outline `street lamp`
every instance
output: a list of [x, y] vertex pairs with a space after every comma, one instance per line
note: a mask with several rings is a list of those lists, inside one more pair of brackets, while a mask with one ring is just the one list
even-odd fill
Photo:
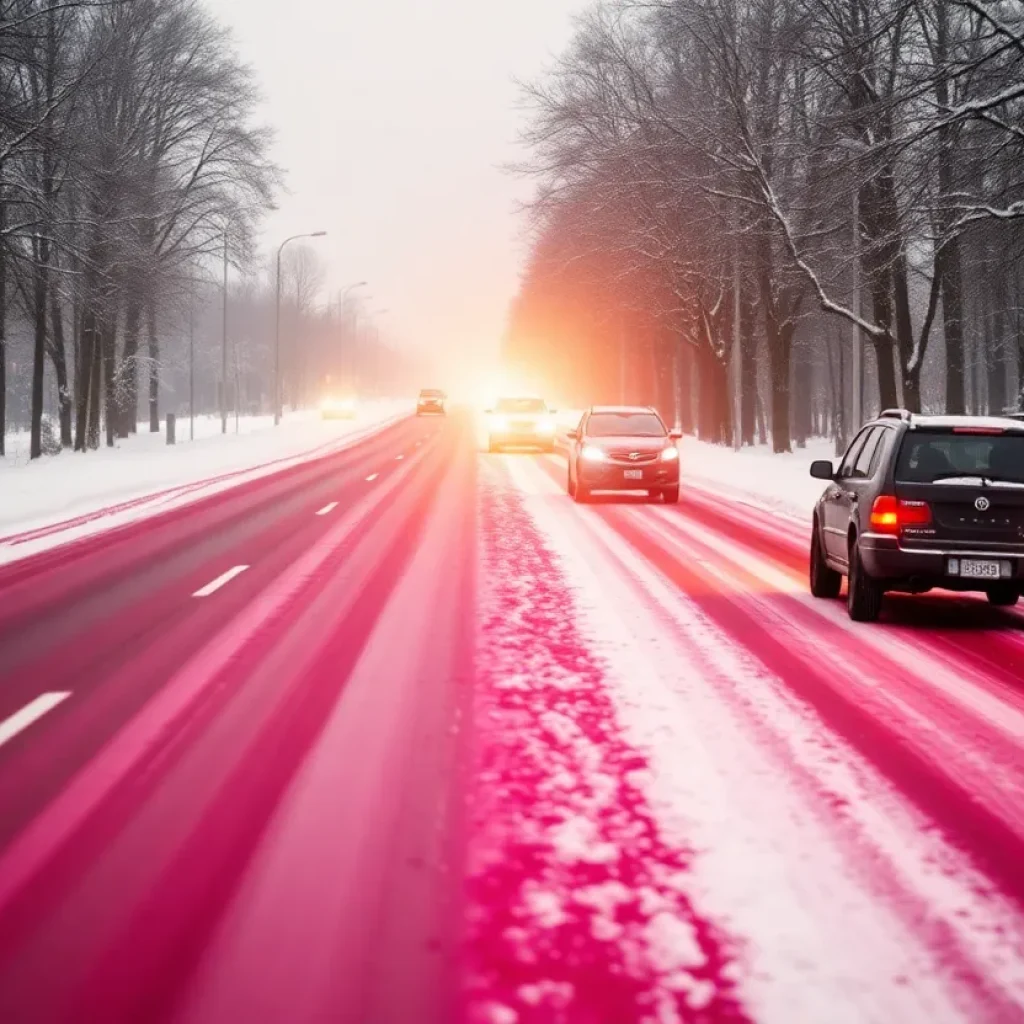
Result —
[[281, 290], [281, 256], [286, 245], [293, 241], [304, 238], [326, 237], [327, 231], [312, 232], [294, 235], [287, 238], [278, 246], [276, 260], [275, 336], [274, 396], [274, 426], [278, 425], [281, 418], [280, 361], [280, 322]]

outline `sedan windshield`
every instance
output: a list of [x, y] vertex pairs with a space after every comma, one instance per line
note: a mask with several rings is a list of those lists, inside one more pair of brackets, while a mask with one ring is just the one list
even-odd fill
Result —
[[898, 482], [915, 483], [977, 484], [982, 483], [1024, 485], [1024, 434], [982, 435], [945, 433], [908, 435], [903, 444], [897, 463], [895, 476]]
[[585, 431], [589, 436], [601, 437], [618, 436], [641, 437], [663, 437], [667, 435], [667, 431], [663, 423], [657, 415], [647, 412], [603, 412], [590, 415]]
[[502, 398], [497, 401], [496, 410], [501, 413], [508, 414], [542, 414], [546, 412], [546, 405], [542, 399], [530, 398]]

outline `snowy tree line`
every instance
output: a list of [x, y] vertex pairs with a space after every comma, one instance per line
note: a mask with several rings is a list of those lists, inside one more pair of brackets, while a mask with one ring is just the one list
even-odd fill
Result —
[[[134, 432], [140, 401], [148, 405], [152, 428], [159, 425], [161, 330], [228, 244], [231, 261], [240, 264], [249, 259], [254, 229], [272, 201], [279, 174], [268, 158], [269, 133], [253, 123], [256, 95], [251, 73], [237, 58], [223, 29], [193, 0], [0, 0], [0, 425], [1, 453], [9, 398], [27, 402], [33, 458], [42, 450], [44, 407], [52, 390], [60, 445], [85, 450]], [[8, 386], [9, 362], [14, 368], [14, 388]]]
[[776, 452], [815, 433], [832, 433], [840, 444], [851, 430], [852, 356], [858, 342], [866, 351], [864, 415], [880, 407], [979, 412], [1019, 409], [1024, 386], [1024, 1], [1010, 0], [610, 0], [580, 18], [573, 42], [544, 79], [526, 88], [531, 158], [521, 171], [535, 176], [539, 187], [531, 208], [532, 250], [510, 318], [505, 354], [512, 364], [538, 362], [579, 399], [654, 401], [704, 437], [748, 443], [770, 434]]

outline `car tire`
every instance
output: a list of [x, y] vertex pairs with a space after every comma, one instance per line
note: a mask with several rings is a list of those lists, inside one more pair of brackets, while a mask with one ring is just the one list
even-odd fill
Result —
[[840, 594], [842, 582], [842, 575], [828, 566], [822, 546], [818, 522], [815, 518], [813, 525], [810, 552], [810, 564], [809, 573], [810, 591], [814, 597], [824, 599], [836, 599]]
[[986, 593], [988, 599], [991, 604], [997, 607], [1013, 607], [1018, 603], [1020, 596], [1020, 592], [1015, 586], [1009, 585], [1000, 585], [989, 588]]
[[678, 484], [662, 489], [661, 494], [663, 501], [667, 504], [677, 504], [680, 496], [680, 485]]
[[567, 469], [566, 486], [566, 491], [569, 497], [574, 498], [575, 496], [575, 492], [572, 479], [571, 471]]
[[488, 439], [488, 453], [495, 453], [499, 451], [499, 446], [495, 444], [494, 440]]
[[588, 503], [590, 496], [590, 492], [577, 480], [573, 493], [573, 497], [576, 503]]
[[875, 622], [879, 617], [881, 612], [884, 590], [880, 583], [869, 576], [863, 566], [858, 543], [854, 540], [850, 546], [848, 589], [847, 603], [849, 616], [855, 622]]

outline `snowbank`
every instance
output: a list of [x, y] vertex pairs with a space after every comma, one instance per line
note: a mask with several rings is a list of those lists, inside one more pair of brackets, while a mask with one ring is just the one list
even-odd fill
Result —
[[20, 434], [11, 436], [7, 457], [0, 461], [0, 564], [89, 533], [161, 511], [172, 505], [196, 498], [341, 447], [414, 411], [411, 401], [383, 401], [363, 404], [354, 420], [322, 420], [317, 412], [290, 413], [276, 429], [271, 417], [241, 417], [236, 434], [234, 418], [229, 419], [227, 434], [221, 435], [219, 417], [197, 417], [194, 442], [189, 440], [189, 420], [178, 421], [178, 444], [167, 446], [164, 433], [142, 433], [118, 442], [117, 446], [83, 454], [68, 452], [26, 463], [27, 438]]
[[747, 447], [739, 451], [686, 437], [681, 443], [683, 477], [706, 489], [717, 491], [732, 499], [765, 505], [803, 520], [808, 519], [825, 486], [822, 481], [809, 477], [810, 463], [817, 459], [834, 459], [834, 446], [831, 440], [817, 439], [808, 442], [807, 448], [784, 454], [774, 454], [768, 446]]

